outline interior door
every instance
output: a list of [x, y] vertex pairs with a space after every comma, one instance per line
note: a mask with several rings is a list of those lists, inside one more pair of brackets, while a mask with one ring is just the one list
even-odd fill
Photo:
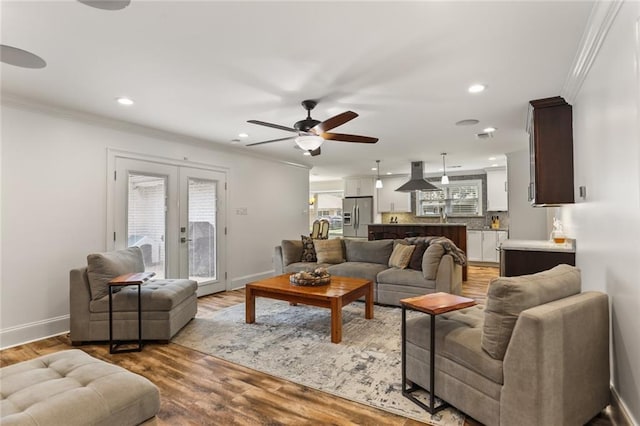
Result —
[[142, 250], [146, 270], [156, 272], [156, 278], [189, 278], [198, 281], [198, 296], [226, 290], [225, 252], [226, 230], [225, 206], [226, 194], [226, 174], [211, 170], [119, 157], [115, 158], [114, 236], [114, 247], [118, 249], [138, 245]]
[[218, 208], [223, 204], [226, 184], [226, 174], [209, 170], [181, 167], [179, 172], [180, 180], [180, 276], [198, 281], [198, 296], [226, 290], [226, 282], [224, 270], [224, 250], [219, 249], [224, 245], [226, 231], [224, 209]]

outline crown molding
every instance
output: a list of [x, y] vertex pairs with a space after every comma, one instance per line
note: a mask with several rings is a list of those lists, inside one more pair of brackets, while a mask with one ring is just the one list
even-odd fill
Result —
[[583, 83], [616, 16], [624, 0], [614, 0], [610, 1], [595, 1], [584, 32], [581, 39], [578, 50], [561, 92], [562, 97], [570, 104], [574, 104], [573, 103]]

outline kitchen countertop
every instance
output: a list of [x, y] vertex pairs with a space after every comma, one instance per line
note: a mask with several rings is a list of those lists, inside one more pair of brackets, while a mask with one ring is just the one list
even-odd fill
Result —
[[380, 226], [409, 226], [413, 227], [420, 226], [467, 226], [466, 224], [462, 223], [373, 223], [369, 225]]
[[501, 243], [501, 249], [506, 250], [531, 251], [541, 251], [560, 252], [575, 253], [575, 240], [567, 239], [567, 243], [558, 244], [548, 240], [517, 240], [507, 239]]

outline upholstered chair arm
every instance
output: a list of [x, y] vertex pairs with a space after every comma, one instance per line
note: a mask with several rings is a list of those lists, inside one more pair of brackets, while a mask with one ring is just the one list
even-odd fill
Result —
[[506, 352], [503, 365], [504, 383], [501, 395], [501, 408], [500, 425], [583, 425], [608, 404], [610, 375], [609, 356], [609, 322], [608, 299], [605, 294], [597, 292], [586, 292], [525, 310], [519, 316]]
[[462, 280], [462, 267], [454, 262], [451, 255], [446, 254], [441, 257], [436, 276], [436, 292], [444, 292], [454, 294], [461, 294], [462, 286], [461, 288]]
[[276, 275], [279, 275], [284, 273], [283, 255], [281, 246], [275, 246], [274, 251], [273, 260], [274, 270]]

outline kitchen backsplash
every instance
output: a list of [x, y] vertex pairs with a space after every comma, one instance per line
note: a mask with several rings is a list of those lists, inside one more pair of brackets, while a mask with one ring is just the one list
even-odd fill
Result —
[[[458, 223], [467, 224], [468, 229], [481, 229], [491, 226], [491, 218], [494, 216], [498, 216], [500, 221], [500, 229], [508, 229], [509, 223], [509, 217], [508, 212], [490, 212], [484, 217], [449, 217], [447, 220], [448, 223]], [[397, 218], [397, 223], [404, 223], [408, 224], [417, 223], [440, 223], [440, 219], [437, 217], [417, 217], [412, 213], [382, 213], [382, 223], [391, 223], [391, 218]]]

